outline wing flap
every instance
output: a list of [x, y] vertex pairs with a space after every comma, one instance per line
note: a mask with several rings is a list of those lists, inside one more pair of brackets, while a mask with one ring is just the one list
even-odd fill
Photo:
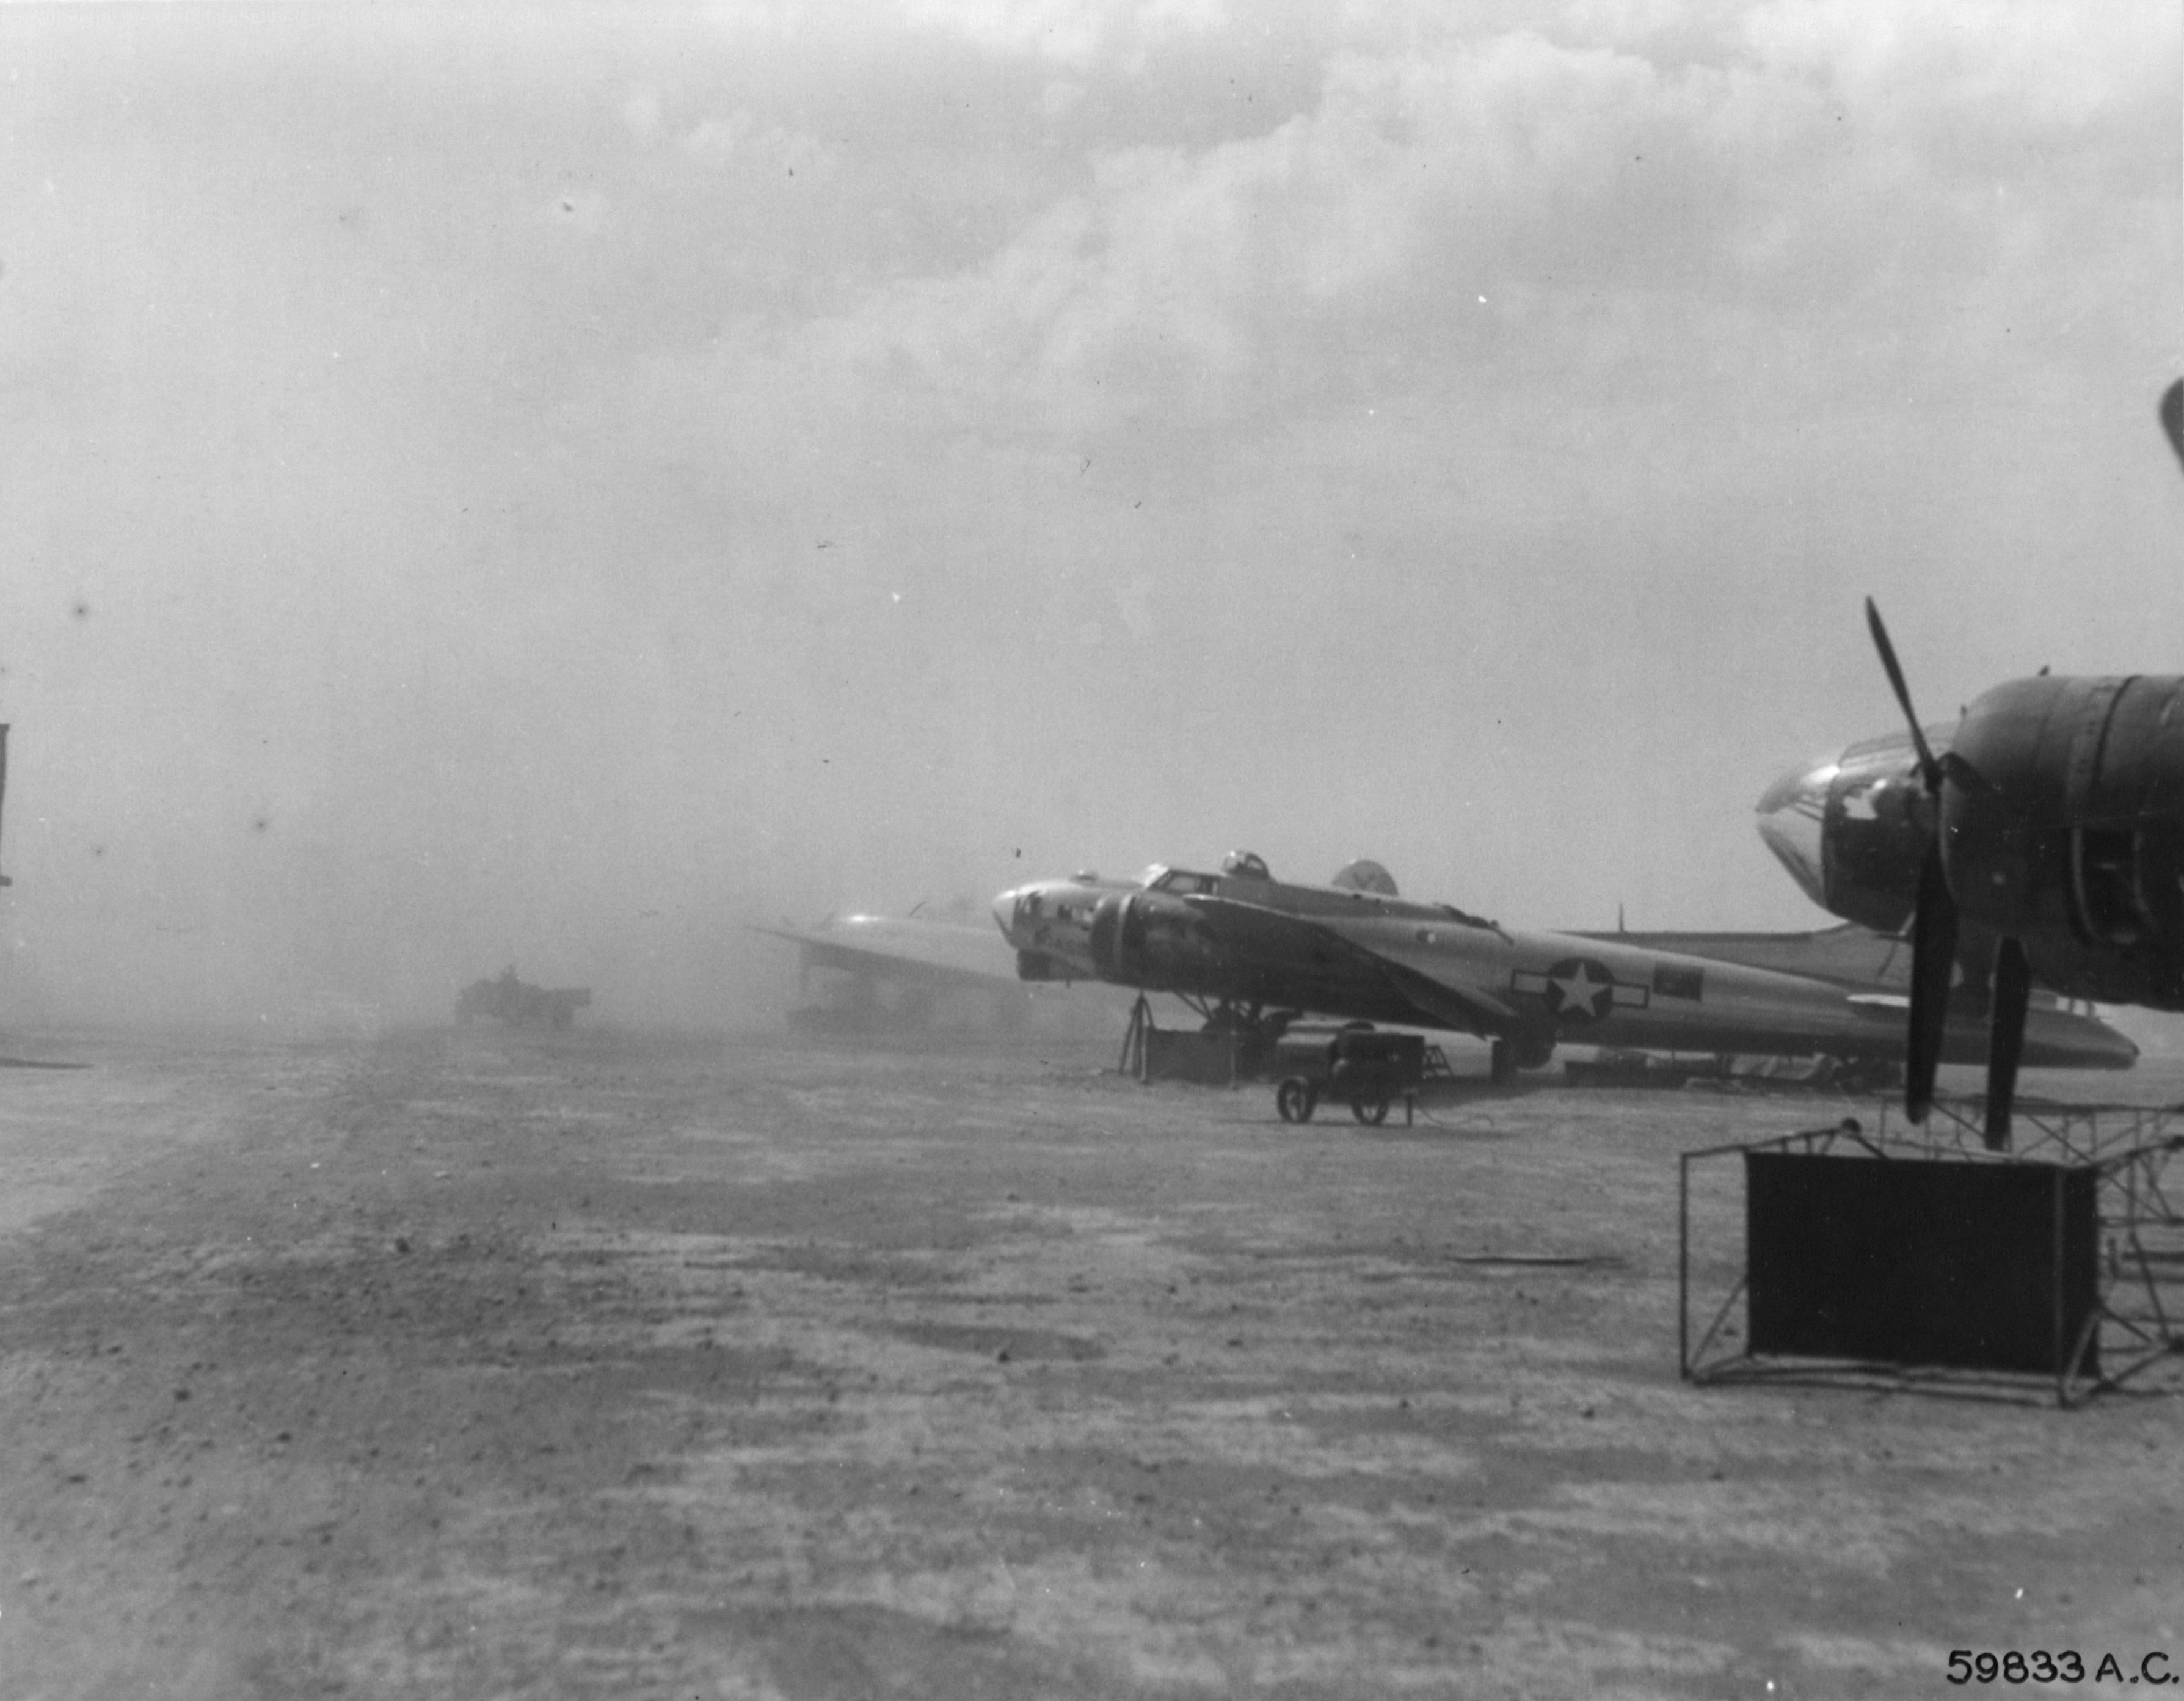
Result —
[[1392, 982], [1413, 1003], [1439, 1018], [1442, 1024], [1466, 1031], [1490, 1035], [1513, 1032], [1522, 1024], [1517, 1011], [1479, 989], [1454, 987], [1407, 966], [1383, 959]]

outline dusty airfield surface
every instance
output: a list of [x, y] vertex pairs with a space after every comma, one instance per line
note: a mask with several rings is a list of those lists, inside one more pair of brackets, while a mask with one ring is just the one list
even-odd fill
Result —
[[74, 1035], [10, 1041], [92, 1067], [0, 1076], [0, 1696], [32, 1698], [450, 1697], [1740, 1696], [1943, 1695], [1948, 1649], [2080, 1649], [2090, 1678], [2097, 1654], [2184, 1653], [2184, 1407], [2173, 1377], [2084, 1408], [1838, 1386], [1695, 1389], [1676, 1376], [1676, 1152], [1834, 1120], [1833, 1104], [1543, 1088], [1444, 1107], [1416, 1129], [1280, 1124], [1268, 1092], [1140, 1087], [1102, 1073], [1106, 1048], [878, 1050], [581, 1031], [554, 1037], [429, 1033], [303, 1044]]

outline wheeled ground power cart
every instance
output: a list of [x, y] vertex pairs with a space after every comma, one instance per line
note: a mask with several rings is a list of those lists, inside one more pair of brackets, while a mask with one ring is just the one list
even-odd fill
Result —
[[1422, 1035], [1362, 1029], [1347, 1029], [1308, 1046], [1284, 1040], [1282, 1060], [1294, 1068], [1279, 1080], [1276, 1094], [1277, 1109], [1284, 1122], [1308, 1123], [1323, 1097], [1346, 1100], [1357, 1123], [1373, 1127], [1384, 1123], [1392, 1101], [1402, 1098], [1408, 1119], [1426, 1069], [1426, 1042]]

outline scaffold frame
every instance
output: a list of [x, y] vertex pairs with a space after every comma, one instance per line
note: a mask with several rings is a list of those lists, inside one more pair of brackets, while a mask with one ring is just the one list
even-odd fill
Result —
[[[1891, 1386], [1927, 1385], [2006, 1396], [2046, 1380], [2019, 1374], [1758, 1355], [1732, 1341], [1750, 1340], [1734, 1320], [1738, 1303], [1749, 1298], [1750, 1247], [1733, 1282], [1696, 1329], [1693, 1305], [1709, 1305], [1695, 1277], [1694, 1189], [1731, 1159], [1763, 1152], [2022, 1164], [2031, 1163], [2094, 1171], [2098, 1204], [2098, 1283], [2093, 1308], [2051, 1383], [2056, 1404], [2067, 1408], [2118, 1387], [2158, 1363], [2184, 1354], [2184, 1219], [2166, 1172], [2170, 1159], [2184, 1148], [2184, 1107], [2042, 1104], [2020, 1108], [2015, 1120], [2024, 1137], [2010, 1152], [1986, 1151], [1978, 1101], [1938, 1101], [1925, 1128], [1914, 1127], [1886, 1105], [1871, 1131], [1850, 1117], [1832, 1126], [1759, 1141], [1728, 1143], [1684, 1152], [1679, 1164], [1679, 1362], [1683, 1380], [1700, 1384], [1742, 1380], [1886, 1380]], [[2085, 1375], [2089, 1358], [2102, 1368]]]

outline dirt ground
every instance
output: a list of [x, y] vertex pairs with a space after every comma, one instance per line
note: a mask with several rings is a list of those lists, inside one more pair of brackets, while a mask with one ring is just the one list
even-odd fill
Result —
[[[86, 1069], [0, 1074], [0, 1696], [58, 1698], [543, 1697], [1837, 1696], [1942, 1695], [1949, 1649], [2079, 1649], [2090, 1693], [2098, 1653], [2184, 1663], [2184, 1412], [2173, 1375], [2073, 1412], [1994, 1387], [1687, 1386], [1677, 1376], [1677, 1152], [1834, 1121], [1828, 1102], [1541, 1087], [1446, 1106], [1415, 1128], [1280, 1124], [1267, 1091], [1140, 1087], [1102, 1072], [1106, 1049], [1057, 1041], [922, 1051], [593, 1031], [549, 1036], [429, 1032], [309, 1042], [102, 1035], [10, 1036], [9, 1051], [81, 1057]], [[1704, 1280], [1733, 1268], [1709, 1243]]]

